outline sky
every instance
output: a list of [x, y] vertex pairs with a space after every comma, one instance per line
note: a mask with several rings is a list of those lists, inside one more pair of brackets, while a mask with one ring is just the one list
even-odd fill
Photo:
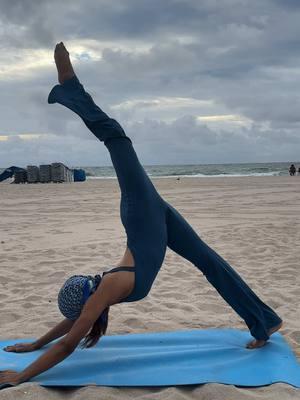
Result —
[[76, 74], [99, 106], [112, 117], [119, 121], [132, 140], [142, 164], [184, 164], [295, 161], [300, 160], [300, 23], [300, 0], [63, 0], [0, 0], [0, 167], [21, 166], [61, 161], [70, 166], [91, 166], [112, 165], [107, 150], [88, 130], [79, 117], [60, 105], [48, 105], [47, 95], [58, 80], [53, 57], [54, 45], [62, 40], [69, 51]]

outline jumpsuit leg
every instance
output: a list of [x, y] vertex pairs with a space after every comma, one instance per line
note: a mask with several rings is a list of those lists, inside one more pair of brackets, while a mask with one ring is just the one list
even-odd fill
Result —
[[110, 138], [115, 137], [127, 137], [121, 126], [113, 119], [108, 117], [94, 102], [90, 94], [86, 92], [76, 75], [61, 84], [54, 86], [48, 96], [48, 103], [51, 104], [58, 103], [68, 108], [80, 116], [85, 124], [94, 135], [101, 141], [105, 141]]
[[121, 200], [120, 209], [121, 219], [126, 231], [127, 237], [127, 245], [133, 254], [135, 261], [143, 265], [147, 265], [150, 261], [155, 264], [155, 269], [157, 273], [163, 261], [167, 246], [167, 233], [165, 221], [166, 205], [157, 192], [154, 186], [139, 161], [131, 141], [126, 138], [121, 137], [111, 139], [106, 141], [105, 145], [109, 151], [114, 168], [116, 172], [121, 191]]
[[282, 320], [271, 308], [261, 301], [258, 297], [226, 261], [206, 244], [204, 243], [193, 229], [174, 207], [168, 204], [167, 217], [168, 247], [192, 263], [203, 273], [206, 278], [215, 288], [223, 298], [237, 313], [245, 322], [254, 338], [261, 340], [267, 340], [269, 337], [268, 330], [273, 327], [277, 326]]
[[107, 115], [95, 104], [92, 98], [86, 91], [76, 76], [59, 85], [54, 86], [49, 95], [48, 100], [49, 104], [59, 103], [70, 109], [80, 116], [85, 124], [98, 139], [103, 141], [109, 152], [116, 172], [121, 191], [121, 200], [120, 209], [121, 219], [127, 235], [127, 245], [133, 255], [136, 269], [135, 274], [138, 281], [140, 293], [146, 293], [151, 286], [161, 266], [165, 255], [167, 244], [167, 233], [165, 221], [166, 205], [157, 192], [148, 176], [139, 161], [131, 142], [118, 122]]
[[127, 138], [121, 137], [109, 139], [105, 141], [105, 145], [110, 153], [111, 159], [117, 175], [121, 191], [121, 199], [120, 210], [121, 220], [126, 231], [127, 237], [127, 246], [133, 255], [135, 267], [135, 285], [134, 289], [126, 301], [135, 301], [143, 298], [148, 294], [164, 260], [167, 246], [167, 229], [165, 221], [166, 211], [166, 205], [157, 192], [148, 176], [139, 161], [132, 144]]

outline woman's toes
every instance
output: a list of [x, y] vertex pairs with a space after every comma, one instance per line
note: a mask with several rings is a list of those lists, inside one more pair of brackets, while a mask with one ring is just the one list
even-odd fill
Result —
[[257, 340], [255, 339], [253, 340], [247, 344], [246, 348], [251, 349], [259, 348], [264, 346], [266, 343], [266, 341], [264, 340]]

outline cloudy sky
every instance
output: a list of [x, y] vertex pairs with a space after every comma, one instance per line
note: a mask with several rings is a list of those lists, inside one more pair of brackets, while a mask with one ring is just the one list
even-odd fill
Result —
[[300, 0], [58, 0], [0, 0], [0, 166], [36, 164], [60, 161], [72, 166], [110, 165], [110, 160], [103, 143], [97, 141], [77, 116], [60, 105], [47, 105], [47, 95], [57, 79], [53, 56], [53, 48], [57, 42], [63, 41], [70, 52], [78, 77], [100, 106], [113, 117], [118, 119], [132, 139], [143, 164], [169, 164], [288, 161], [300, 161]]

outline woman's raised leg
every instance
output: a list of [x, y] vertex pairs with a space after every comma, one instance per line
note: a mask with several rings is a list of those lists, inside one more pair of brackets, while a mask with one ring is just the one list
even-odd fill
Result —
[[115, 170], [120, 184], [121, 190], [126, 196], [134, 192], [139, 194], [138, 199], [141, 199], [145, 195], [158, 195], [151, 181], [139, 161], [129, 137], [127, 137], [121, 125], [115, 120], [111, 118], [96, 105], [89, 93], [87, 93], [75, 74], [69, 58], [69, 54], [63, 44], [62, 42], [55, 47], [55, 59], [58, 71], [58, 77], [60, 84], [53, 87], [48, 97], [49, 104], [58, 103], [68, 108], [80, 116], [83, 121], [89, 129], [99, 140], [104, 142], [110, 153]]
[[121, 191], [121, 219], [127, 234], [127, 244], [136, 261], [137, 255], [141, 262], [151, 259], [158, 269], [162, 263], [166, 249], [166, 236], [165, 215], [166, 207], [139, 161], [131, 142], [118, 122], [107, 115], [95, 104], [92, 98], [86, 91], [76, 76], [70, 63], [69, 54], [62, 43], [56, 46], [55, 59], [58, 71], [60, 85], [54, 86], [49, 95], [48, 102], [61, 104], [78, 114], [86, 125], [99, 140], [103, 141], [109, 151], [118, 179]]

